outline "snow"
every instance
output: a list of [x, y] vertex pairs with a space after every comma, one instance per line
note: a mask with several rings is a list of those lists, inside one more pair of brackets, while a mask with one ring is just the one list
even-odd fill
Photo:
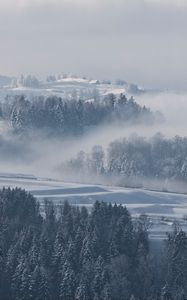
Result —
[[97, 80], [90, 80], [89, 83], [92, 84], [98, 84], [99, 81]]
[[182, 228], [187, 231], [187, 222], [184, 218], [187, 213], [187, 195], [183, 194], [168, 193], [162, 192], [157, 192], [139, 189], [122, 188], [110, 186], [92, 185], [67, 182], [44, 178], [36, 178], [35, 176], [24, 174], [0, 174], [0, 188], [5, 187], [13, 187], [11, 188], [19, 187], [23, 188], [30, 192], [37, 198], [39, 202], [43, 203], [43, 200], [47, 198], [57, 204], [61, 203], [65, 200], [67, 200], [73, 205], [86, 206], [89, 208], [93, 205], [96, 200], [120, 204], [128, 208], [134, 218], [140, 214], [145, 213], [149, 216], [152, 223], [152, 226], [150, 232], [150, 236], [154, 238], [163, 238], [166, 231], [170, 231], [175, 220], [179, 221]]
[[86, 103], [92, 103], [96, 100], [92, 99], [89, 99], [84, 102]]
[[[28, 78], [32, 81], [32, 76], [23, 77], [21, 80], [15, 77], [11, 84], [11, 78], [9, 85], [1, 85], [1, 79], [0, 82], [0, 100], [2, 100], [8, 95], [21, 95], [23, 94], [29, 97], [36, 96], [42, 96], [46, 97], [51, 96], [59, 96], [63, 97], [65, 95], [71, 95], [72, 92], [76, 90], [78, 96], [82, 92], [94, 91], [96, 88], [98, 91], [100, 96], [104, 97], [111, 93], [115, 94], [117, 96], [123, 93], [128, 94], [128, 87], [130, 84], [121, 85], [119, 84], [106, 82], [100, 83], [99, 79], [87, 79], [70, 75], [66, 77], [62, 75], [54, 77], [54, 80], [48, 81], [40, 81], [34, 77], [37, 81], [38, 85], [36, 86], [31, 82], [31, 86], [25, 86], [21, 82]], [[129, 93], [132, 94], [132, 92]]]
[[57, 80], [57, 82], [64, 82], [67, 83], [65, 82], [70, 83], [88, 83], [89, 81], [85, 79], [81, 78], [77, 78], [69, 77], [70, 78], [65, 78]]
[[104, 94], [106, 97], [108, 94], [121, 95], [119, 94], [124, 94], [125, 93], [126, 95], [127, 91], [125, 88], [119, 88], [115, 87], [117, 88], [112, 88], [107, 90]]

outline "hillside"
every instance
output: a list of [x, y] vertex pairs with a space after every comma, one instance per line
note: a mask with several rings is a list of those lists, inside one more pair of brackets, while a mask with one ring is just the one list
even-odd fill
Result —
[[65, 182], [58, 180], [39, 178], [31, 175], [19, 174], [1, 174], [0, 179], [0, 188], [5, 187], [9, 187], [14, 188], [18, 186], [30, 192], [36, 197], [41, 204], [42, 204], [45, 199], [50, 200], [56, 205], [58, 205], [66, 200], [71, 204], [77, 206], [84, 206], [91, 208], [96, 200], [114, 204], [120, 204], [127, 207], [134, 218], [141, 214], [146, 214], [149, 216], [151, 224], [150, 233], [150, 237], [153, 239], [165, 238], [165, 233], [172, 230], [172, 226], [177, 219], [181, 227], [187, 232], [187, 223], [186, 219], [187, 211], [187, 194], [180, 194], [161, 192], [157, 192], [140, 189], [134, 189], [122, 188], [111, 186], [93, 185], [89, 185]]

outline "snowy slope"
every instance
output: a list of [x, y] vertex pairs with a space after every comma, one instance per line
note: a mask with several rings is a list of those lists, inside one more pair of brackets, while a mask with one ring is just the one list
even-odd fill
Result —
[[182, 227], [187, 231], [187, 221], [183, 220], [187, 213], [187, 195], [183, 194], [179, 194], [159, 192], [150, 191], [138, 189], [131, 189], [107, 186], [95, 185], [89, 185], [73, 183], [69, 183], [56, 180], [37, 178], [31, 175], [13, 174], [0, 174], [0, 188], [4, 187], [21, 187], [30, 192], [42, 203], [44, 199], [50, 199], [56, 204], [62, 203], [64, 200], [68, 200], [72, 205], [85, 205], [90, 208], [96, 200], [103, 201], [125, 205], [130, 211], [134, 218], [135, 217], [140, 214], [145, 213], [150, 216], [152, 224], [150, 235], [153, 238], [163, 237], [166, 231], [171, 230], [171, 226], [175, 220], [179, 220]]
[[[24, 94], [28, 96], [49, 96], [54, 95], [63, 97], [64, 96], [69, 97], [71, 93], [76, 91], [78, 97], [86, 97], [86, 100], [89, 99], [89, 94], [97, 90], [101, 96], [105, 96], [111, 93], [118, 95], [122, 93], [128, 93], [132, 95], [134, 94], [141, 93], [143, 90], [136, 85], [123, 82], [116, 82], [104, 81], [100, 82], [99, 80], [88, 79], [69, 75], [64, 78], [62, 74], [57, 76], [49, 76], [52, 80], [41, 81], [37, 80], [34, 76], [30, 76], [24, 77], [23, 75], [19, 78], [15, 78], [12, 80], [9, 78], [4, 77], [4, 82], [2, 77], [0, 75], [0, 100], [4, 99], [6, 95], [15, 95]], [[33, 79], [33, 84], [31, 83]]]

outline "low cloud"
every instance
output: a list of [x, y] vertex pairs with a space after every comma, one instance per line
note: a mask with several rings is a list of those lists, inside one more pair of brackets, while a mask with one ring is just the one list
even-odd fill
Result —
[[172, 137], [176, 135], [187, 136], [187, 120], [186, 116], [187, 106], [187, 93], [165, 92], [160, 92], [162, 93], [149, 94], [141, 96], [136, 98], [136, 100], [139, 104], [149, 106], [153, 111], [157, 110], [160, 111], [165, 115], [166, 122], [157, 127], [156, 125], [155, 129], [158, 128], [158, 131], [162, 132], [166, 137]]

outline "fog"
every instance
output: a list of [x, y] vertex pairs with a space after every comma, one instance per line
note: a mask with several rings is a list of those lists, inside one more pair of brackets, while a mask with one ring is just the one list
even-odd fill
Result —
[[0, 38], [1, 42], [0, 59], [0, 74], [17, 76], [22, 73], [35, 74], [41, 78], [48, 73], [73, 72], [93, 78], [104, 79], [114, 79], [121, 78], [129, 82], [133, 82], [145, 87], [152, 87], [156, 89], [168, 89], [180, 92], [147, 93], [136, 97], [136, 101], [164, 114], [165, 122], [159, 122], [153, 125], [112, 124], [101, 126], [87, 133], [83, 137], [71, 138], [49, 138], [38, 132], [28, 137], [17, 137], [1, 122], [0, 127], [0, 162], [2, 171], [32, 173], [38, 176], [59, 176], [56, 170], [61, 163], [73, 157], [81, 150], [88, 152], [95, 145], [102, 145], [105, 150], [113, 140], [135, 134], [148, 137], [160, 132], [167, 137], [178, 135], [187, 136], [187, 120], [186, 116], [187, 106], [187, 94], [181, 92], [187, 89], [187, 38], [187, 9], [186, 0], [55, 0], [0, 0]]
[[187, 109], [187, 93], [166, 92], [161, 93], [149, 94], [136, 98], [137, 102], [142, 105], [145, 105], [153, 110], [157, 110], [163, 113], [166, 120], [161, 126], [156, 126], [155, 131], [158, 127], [158, 131], [162, 132], [166, 137], [172, 137], [176, 135], [187, 136], [187, 119], [186, 115]]
[[122, 124], [112, 123], [108, 125], [100, 126], [86, 133], [82, 136], [76, 137], [63, 138], [47, 137], [40, 132], [31, 133], [29, 137], [18, 137], [11, 133], [9, 129], [5, 128], [1, 125], [0, 157], [1, 171], [6, 172], [24, 173], [36, 175], [37, 176], [62, 178], [57, 170], [62, 163], [76, 156], [78, 152], [82, 150], [89, 153], [94, 145], [100, 145], [106, 150], [109, 144], [113, 141], [120, 138], [132, 136], [134, 134], [145, 137], [151, 137], [160, 131], [165, 137], [174, 137], [175, 135], [186, 136], [187, 134], [187, 121], [186, 117], [187, 105], [187, 98], [186, 94], [181, 94], [165, 92], [164, 93], [150, 94], [146, 94], [136, 97], [136, 101], [140, 104], [149, 107], [154, 111], [158, 110], [164, 114], [165, 120], [162, 122], [157, 122], [153, 125], [144, 123], [135, 125], [126, 123]]
[[2, 135], [2, 141], [0, 145], [0, 156], [1, 172], [10, 172], [32, 174], [37, 176], [58, 177], [60, 176], [57, 170], [61, 163], [73, 158], [82, 150], [89, 153], [94, 145], [101, 145], [106, 150], [109, 144], [116, 139], [124, 137], [128, 137], [136, 133], [137, 134], [143, 136], [150, 136], [159, 130], [155, 131], [153, 127], [148, 128], [144, 125], [133, 126], [128, 124], [121, 126], [115, 123], [107, 126], [100, 126], [96, 129], [89, 132], [81, 137], [67, 138], [63, 139], [54, 137], [48, 138], [44, 135], [35, 133], [33, 137], [27, 138], [21, 138], [18, 140], [16, 136], [6, 132], [6, 136]]

